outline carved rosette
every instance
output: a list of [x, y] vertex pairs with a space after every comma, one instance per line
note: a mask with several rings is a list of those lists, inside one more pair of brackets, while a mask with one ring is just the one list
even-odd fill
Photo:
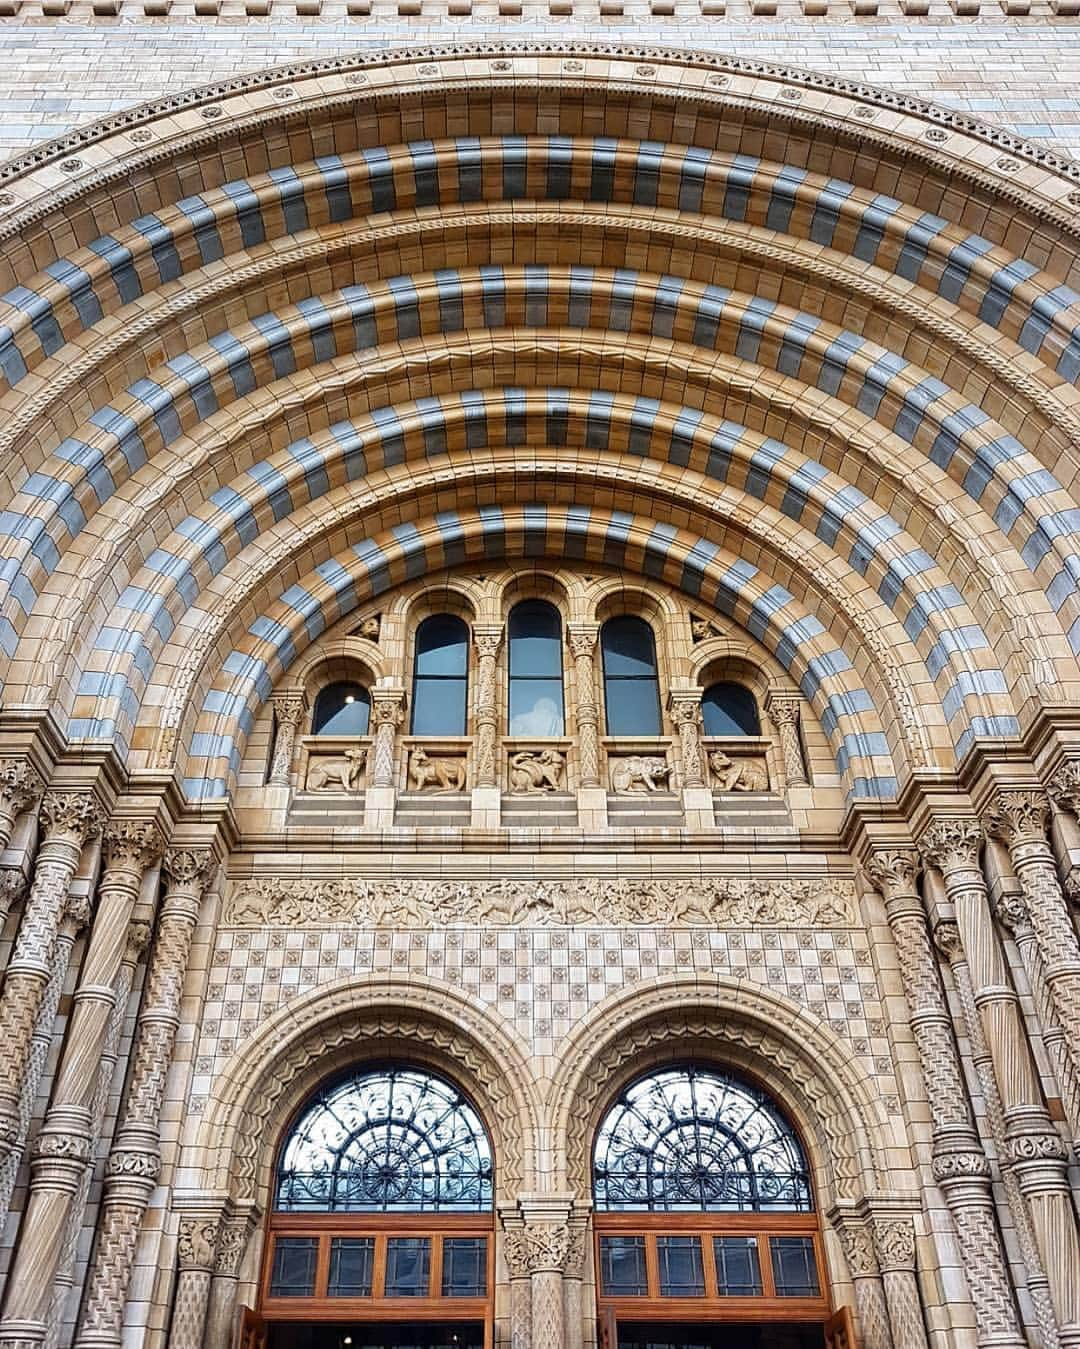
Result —
[[785, 774], [789, 785], [807, 785], [808, 777], [799, 731], [801, 712], [800, 701], [797, 697], [779, 694], [770, 694], [766, 702], [766, 711], [777, 731], [777, 735], [785, 767]]
[[594, 657], [599, 631], [598, 624], [569, 624], [567, 631], [567, 638], [575, 665], [576, 707], [580, 763], [580, 779], [582, 787], [596, 787], [600, 785], [599, 711], [596, 695]]
[[974, 817], [955, 816], [937, 818], [930, 823], [919, 839], [919, 848], [926, 866], [938, 868], [947, 879], [961, 871], [978, 871], [980, 850], [983, 842], [983, 829]]
[[2, 838], [2, 845], [6, 846], [14, 820], [34, 806], [43, 794], [45, 787], [39, 776], [26, 760], [16, 759], [1, 759], [0, 764], [0, 835], [6, 833], [8, 837]]
[[296, 733], [305, 708], [305, 699], [301, 690], [271, 695], [271, 702], [274, 712], [276, 728], [268, 785], [288, 787], [290, 783], [290, 774], [294, 750]]

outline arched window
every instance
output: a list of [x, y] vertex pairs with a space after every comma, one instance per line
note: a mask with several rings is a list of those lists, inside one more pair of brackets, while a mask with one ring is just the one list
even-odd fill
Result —
[[362, 736], [368, 733], [370, 712], [370, 698], [367, 690], [357, 683], [340, 682], [325, 686], [316, 697], [312, 719], [312, 734], [319, 735]]
[[741, 685], [730, 682], [718, 682], [710, 686], [702, 696], [703, 731], [706, 736], [730, 737], [741, 736], [759, 736], [761, 732], [756, 700], [750, 690]]
[[607, 734], [614, 736], [658, 736], [661, 732], [661, 715], [654, 634], [650, 626], [642, 619], [632, 616], [621, 616], [607, 621], [602, 627], [600, 637], [603, 669]]
[[694, 1321], [817, 1323], [812, 1336], [790, 1343], [821, 1345], [829, 1308], [823, 1288], [820, 1238], [805, 1155], [797, 1135], [766, 1092], [735, 1075], [709, 1067], [690, 1065], [657, 1069], [626, 1086], [601, 1120], [595, 1141], [593, 1176], [601, 1314], [619, 1322], [648, 1322], [652, 1328], [639, 1338], [650, 1343], [680, 1342], [669, 1324], [676, 1318]]
[[564, 718], [561, 620], [557, 608], [543, 601], [529, 600], [516, 605], [510, 613], [508, 625], [509, 660], [509, 735], [528, 737], [561, 736], [564, 732]]
[[[490, 1337], [493, 1290], [491, 1239], [493, 1203], [492, 1153], [488, 1135], [474, 1107], [453, 1084], [421, 1068], [399, 1065], [353, 1072], [320, 1088], [292, 1124], [279, 1153], [260, 1308], [270, 1324], [271, 1349], [293, 1345], [289, 1323], [334, 1323], [371, 1321], [397, 1324], [384, 1342], [434, 1346], [445, 1343], [444, 1326], [452, 1321], [459, 1349], [480, 1349]], [[320, 1332], [312, 1343], [342, 1343]]]
[[442, 614], [427, 618], [419, 626], [416, 634], [412, 713], [412, 734], [431, 736], [458, 736], [466, 734], [466, 720], [468, 669], [468, 629], [464, 621], [454, 615]]

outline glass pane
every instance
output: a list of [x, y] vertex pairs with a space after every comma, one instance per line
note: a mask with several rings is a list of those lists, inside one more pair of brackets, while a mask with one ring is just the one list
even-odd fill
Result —
[[316, 700], [312, 723], [314, 734], [329, 735], [367, 735], [369, 724], [370, 701], [367, 691], [357, 684], [338, 683], [321, 690]]
[[609, 1296], [644, 1296], [648, 1292], [646, 1267], [645, 1238], [640, 1236], [600, 1237], [601, 1282], [604, 1293]]
[[757, 1296], [762, 1294], [762, 1290], [757, 1241], [756, 1237], [714, 1237], [713, 1241], [718, 1293], [722, 1296]]
[[558, 610], [546, 603], [529, 601], [518, 605], [512, 610], [508, 624], [509, 644], [509, 671], [511, 676], [533, 676], [562, 678], [561, 626]]
[[634, 617], [622, 617], [609, 620], [603, 627], [601, 634], [602, 657], [605, 676], [656, 676], [655, 644], [652, 629], [644, 620]]
[[295, 1296], [311, 1296], [314, 1292], [318, 1239], [303, 1237], [280, 1237], [275, 1240], [270, 1292], [272, 1296], [286, 1297]]
[[374, 1256], [374, 1237], [358, 1238], [333, 1238], [331, 1245], [328, 1287], [328, 1296], [355, 1297], [367, 1297], [372, 1295], [372, 1275]]
[[389, 1237], [387, 1241], [386, 1268], [384, 1291], [385, 1297], [425, 1297], [429, 1295], [430, 1238], [409, 1238]]
[[700, 1239], [696, 1236], [661, 1236], [656, 1239], [659, 1276], [659, 1288], [661, 1296], [704, 1296], [705, 1290], [703, 1260]]
[[760, 736], [760, 723], [755, 700], [752, 693], [741, 685], [730, 683], [716, 683], [705, 691], [702, 700], [703, 731], [706, 736]]
[[417, 629], [415, 674], [420, 675], [465, 676], [467, 670], [468, 630], [463, 620], [451, 615], [438, 615], [423, 621]]
[[441, 736], [464, 735], [466, 728], [466, 708], [467, 686], [466, 679], [417, 678], [414, 683], [412, 730], [413, 735]]
[[509, 735], [514, 736], [561, 736], [564, 730], [563, 707], [563, 688], [561, 679], [553, 680], [512, 678], [510, 684], [509, 719]]
[[660, 709], [656, 679], [627, 679], [617, 678], [605, 680], [605, 697], [607, 732], [613, 736], [655, 736], [661, 733]]
[[811, 1237], [771, 1237], [769, 1241], [776, 1294], [780, 1296], [818, 1296], [820, 1292], [813, 1241]]
[[487, 1240], [482, 1237], [448, 1237], [443, 1240], [442, 1253], [442, 1296], [477, 1297], [487, 1295]]

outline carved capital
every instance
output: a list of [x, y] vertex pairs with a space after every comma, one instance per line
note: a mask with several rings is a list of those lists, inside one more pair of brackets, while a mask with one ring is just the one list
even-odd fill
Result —
[[219, 1241], [215, 1266], [215, 1273], [235, 1279], [238, 1275], [240, 1264], [246, 1249], [251, 1225], [246, 1217], [231, 1217], [222, 1224]]
[[919, 839], [919, 849], [926, 865], [939, 869], [945, 875], [960, 869], [977, 869], [979, 862], [979, 851], [983, 841], [982, 827], [974, 817], [939, 817], [930, 823]]
[[1001, 840], [1011, 849], [1026, 842], [1044, 842], [1051, 814], [1050, 802], [1047, 794], [1040, 789], [999, 791], [994, 801], [983, 814], [983, 824], [988, 835]]
[[201, 893], [212, 877], [217, 864], [211, 849], [187, 848], [174, 847], [166, 851], [163, 862], [163, 870], [170, 886], [189, 888]]
[[867, 1224], [859, 1222], [844, 1221], [838, 1224], [837, 1231], [849, 1270], [853, 1278], [871, 1276], [877, 1274], [877, 1262], [872, 1232]]
[[91, 793], [48, 790], [43, 796], [40, 807], [40, 822], [45, 841], [64, 840], [80, 848], [90, 839], [101, 833], [104, 822], [104, 812], [96, 797]]
[[473, 639], [479, 657], [493, 659], [497, 657], [503, 638], [503, 625], [474, 625], [473, 632]]
[[799, 698], [791, 695], [770, 692], [766, 698], [765, 706], [767, 714], [777, 728], [784, 726], [797, 727], [799, 723], [801, 712], [801, 704]]
[[107, 1164], [107, 1174], [110, 1178], [152, 1182], [156, 1182], [161, 1170], [161, 1156], [155, 1151], [135, 1149], [117, 1149], [110, 1153]]
[[141, 875], [160, 859], [164, 850], [164, 839], [154, 820], [118, 819], [110, 822], [103, 834], [102, 848], [106, 870], [117, 869]]
[[863, 867], [870, 882], [887, 900], [899, 895], [917, 894], [916, 881], [922, 865], [918, 849], [905, 847], [889, 848], [874, 848]]
[[399, 689], [389, 690], [380, 690], [376, 688], [371, 690], [372, 706], [372, 724], [376, 727], [388, 727], [395, 729], [404, 722], [406, 708], [404, 691]]
[[177, 1246], [180, 1269], [197, 1270], [212, 1272], [214, 1266], [221, 1220], [217, 1218], [197, 1217], [181, 1219]]
[[567, 1224], [527, 1224], [521, 1227], [508, 1228], [504, 1235], [504, 1250], [511, 1277], [520, 1277], [542, 1271], [561, 1271], [565, 1266], [571, 1247], [571, 1230]]
[[874, 1239], [879, 1267], [884, 1271], [914, 1271], [916, 1264], [916, 1246], [914, 1226], [911, 1220], [906, 1218], [876, 1219], [874, 1226]]
[[1047, 784], [1048, 793], [1058, 807], [1080, 818], [1080, 760], [1073, 760], [1065, 763], [1056, 771]]
[[597, 643], [599, 631], [599, 625], [591, 624], [569, 624], [567, 628], [567, 637], [571, 652], [575, 659], [586, 658], [592, 658]]
[[279, 727], [286, 725], [296, 728], [305, 710], [306, 699], [302, 691], [289, 691], [273, 694], [270, 699]]
[[5, 812], [15, 817], [32, 808], [45, 791], [44, 783], [27, 761], [19, 759], [1, 759], [0, 764], [0, 798]]
[[701, 690], [671, 690], [668, 695], [669, 714], [676, 728], [686, 725], [696, 728], [701, 720]]

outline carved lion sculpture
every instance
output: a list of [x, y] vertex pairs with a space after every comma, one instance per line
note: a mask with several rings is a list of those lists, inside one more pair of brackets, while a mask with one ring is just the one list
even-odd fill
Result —
[[768, 776], [765, 766], [759, 761], [750, 759], [734, 760], [721, 750], [713, 750], [708, 757], [710, 769], [715, 777], [722, 792], [753, 792], [766, 791], [768, 787]]
[[510, 790], [515, 793], [538, 793], [561, 790], [564, 767], [564, 761], [561, 753], [551, 748], [540, 751], [522, 751], [511, 756], [509, 774]]
[[307, 775], [307, 789], [314, 791], [339, 790], [349, 792], [357, 790], [366, 761], [367, 753], [366, 747], [345, 750], [342, 756], [322, 758], [311, 761]]
[[409, 771], [410, 784], [413, 790], [420, 792], [430, 788], [437, 792], [463, 792], [466, 785], [466, 764], [464, 758], [441, 757], [431, 758], [423, 748], [413, 751], [410, 758]]
[[611, 766], [611, 782], [613, 791], [618, 794], [639, 794], [661, 790], [664, 780], [669, 777], [671, 769], [661, 756], [628, 756], [614, 761]]

